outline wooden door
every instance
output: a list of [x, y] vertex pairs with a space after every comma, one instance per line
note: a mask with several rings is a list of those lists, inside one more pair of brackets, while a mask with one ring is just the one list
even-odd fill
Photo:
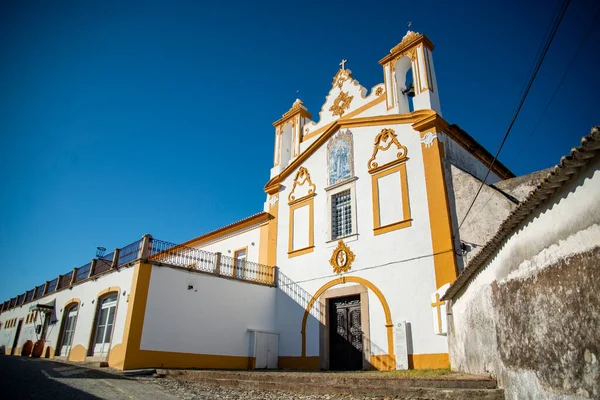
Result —
[[360, 295], [354, 295], [340, 298], [333, 298], [329, 300], [329, 347], [330, 369], [335, 370], [362, 370], [363, 352], [363, 346], [361, 320]]

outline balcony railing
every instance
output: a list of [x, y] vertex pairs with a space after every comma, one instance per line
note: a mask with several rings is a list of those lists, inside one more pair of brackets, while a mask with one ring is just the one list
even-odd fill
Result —
[[231, 257], [225, 256], [219, 253], [213, 253], [191, 247], [184, 246], [162, 241], [156, 239], [152, 239], [152, 245], [151, 254], [149, 260], [166, 264], [214, 274], [219, 276], [228, 277], [245, 281], [271, 285], [275, 285], [275, 267], [264, 265], [243, 260], [237, 260]]
[[[186, 268], [192, 271], [200, 271], [234, 279], [273, 286], [277, 285], [276, 276], [276, 267], [264, 265], [252, 262], [202, 250], [156, 239], [150, 238], [149, 242], [142, 239], [118, 249], [118, 259], [115, 264], [115, 252], [110, 253], [80, 267], [74, 269], [28, 291], [0, 304], [0, 313], [7, 310], [38, 299], [48, 294], [70, 287], [75, 284], [83, 281], [146, 256], [152, 262]], [[141, 248], [144, 243], [149, 243], [149, 247], [145, 249]]]

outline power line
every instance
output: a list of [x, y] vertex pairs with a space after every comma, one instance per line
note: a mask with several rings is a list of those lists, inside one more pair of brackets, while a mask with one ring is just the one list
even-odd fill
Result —
[[583, 38], [577, 50], [573, 56], [569, 64], [567, 69], [564, 73], [544, 110], [533, 129], [530, 133], [524, 144], [515, 158], [518, 159], [533, 136], [550, 107], [556, 95], [560, 89], [565, 79], [582, 49], [594, 27], [596, 21], [600, 15], [600, 8], [599, 8]]
[[555, 21], [551, 34], [544, 46], [541, 55], [538, 60], [532, 76], [531, 76], [511, 121], [498, 150], [488, 168], [485, 176], [481, 183], [481, 184], [468, 208], [466, 213], [462, 221], [459, 225], [458, 229], [459, 231], [466, 220], [490, 173], [492, 168], [496, 161], [513, 127], [538, 73], [553, 40], [569, 5], [572, 0], [565, 0], [562, 6], [558, 17]]

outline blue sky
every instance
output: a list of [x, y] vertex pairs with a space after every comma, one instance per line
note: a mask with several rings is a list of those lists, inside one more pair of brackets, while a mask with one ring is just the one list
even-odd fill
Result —
[[[317, 116], [342, 57], [361, 84], [369, 89], [384, 79], [378, 61], [405, 35], [409, 19], [413, 29], [427, 35], [435, 45], [434, 58], [444, 119], [461, 126], [494, 154], [505, 132], [558, 1], [427, 2], [218, 2], [4, 1], [0, 6], [0, 169], [3, 173], [0, 188], [0, 302], [90, 261], [98, 245], [111, 249], [136, 241], [146, 232], [162, 240], [180, 242], [261, 211], [273, 153], [274, 133], [271, 123], [279, 118], [299, 95], [313, 114]], [[596, 1], [573, 1], [500, 159], [518, 175], [555, 165], [596, 124], [600, 124], [599, 103], [600, 28], [591, 32], [552, 104], [531, 138], [527, 140], [595, 16], [598, 6]]]

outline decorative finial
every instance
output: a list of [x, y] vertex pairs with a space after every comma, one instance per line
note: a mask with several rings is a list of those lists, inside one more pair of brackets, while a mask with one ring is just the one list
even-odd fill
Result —
[[339, 64], [342, 68], [342, 70], [345, 70], [345, 63], [348, 61], [345, 59], [344, 58], [340, 64]]

